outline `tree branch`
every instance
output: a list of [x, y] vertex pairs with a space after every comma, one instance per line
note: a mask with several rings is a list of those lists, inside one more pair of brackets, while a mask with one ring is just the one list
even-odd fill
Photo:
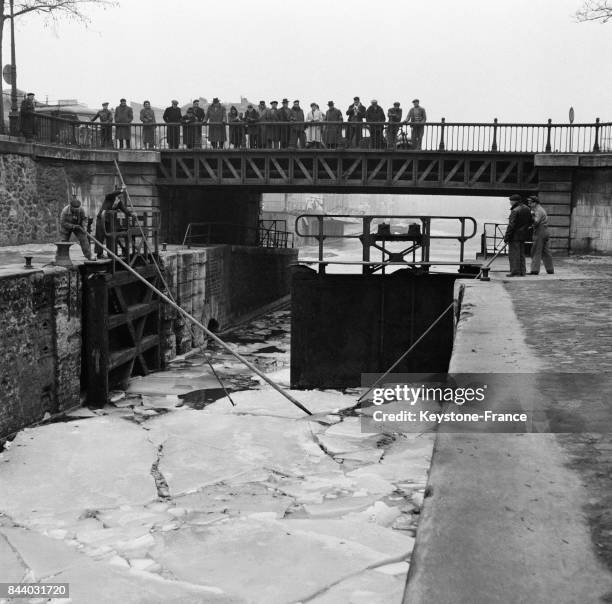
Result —
[[581, 8], [575, 12], [575, 17], [578, 22], [597, 21], [602, 23], [606, 23], [612, 20], [612, 2], [609, 0], [585, 0]]
[[89, 22], [90, 18], [85, 15], [80, 8], [84, 5], [92, 5], [106, 7], [116, 6], [117, 2], [113, 0], [28, 0], [18, 3], [17, 8], [14, 12], [15, 17], [34, 12], [45, 14], [54, 18], [56, 12], [75, 18], [84, 22]]

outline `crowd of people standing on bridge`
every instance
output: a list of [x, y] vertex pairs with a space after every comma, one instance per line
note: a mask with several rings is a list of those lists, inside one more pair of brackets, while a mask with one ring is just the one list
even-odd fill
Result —
[[[229, 112], [216, 96], [205, 111], [197, 98], [183, 113], [176, 99], [163, 112], [167, 148], [178, 149], [182, 144], [187, 148], [200, 148], [204, 147], [203, 126], [207, 126], [206, 138], [213, 149], [222, 148], [280, 149], [293, 148], [344, 148], [367, 147], [379, 149], [394, 148], [402, 144], [406, 148], [421, 149], [424, 128], [427, 118], [425, 109], [421, 105], [416, 98], [404, 121], [400, 102], [396, 102], [385, 112], [374, 98], [366, 109], [357, 96], [344, 113], [336, 107], [333, 101], [329, 101], [324, 112], [316, 102], [310, 103], [310, 110], [304, 111], [297, 99], [290, 105], [288, 98], [271, 101], [268, 106], [264, 100], [256, 106], [249, 104], [243, 113], [231, 105]], [[114, 112], [108, 108], [109, 103], [105, 102], [91, 121], [100, 120], [101, 144], [106, 147], [113, 146], [112, 129], [115, 125], [115, 140], [118, 148], [130, 148], [130, 125], [134, 120], [133, 111], [122, 98]], [[149, 101], [144, 101], [139, 117], [142, 124], [142, 144], [145, 149], [156, 148], [155, 115]], [[400, 128], [404, 123], [411, 126], [411, 139], [400, 138]], [[344, 114], [348, 118], [344, 125]]]
[[[425, 124], [427, 120], [426, 112], [420, 103], [416, 98], [404, 121], [400, 102], [396, 102], [385, 112], [374, 98], [367, 108], [357, 95], [344, 113], [329, 100], [325, 111], [315, 102], [311, 102], [309, 110], [304, 111], [297, 99], [290, 105], [288, 98], [271, 101], [268, 106], [264, 100], [256, 106], [249, 104], [244, 112], [239, 112], [236, 106], [231, 106], [229, 112], [216, 96], [205, 111], [197, 98], [183, 113], [176, 99], [164, 111], [166, 147], [177, 150], [182, 145], [187, 148], [202, 148], [205, 144], [203, 138], [203, 126], [207, 127], [206, 137], [212, 149], [221, 148], [281, 149], [290, 148], [354, 148], [365, 147], [378, 149], [402, 147], [421, 150]], [[102, 108], [91, 118], [91, 122], [100, 121], [99, 135], [101, 146], [130, 149], [135, 113], [123, 97], [113, 112], [107, 102], [102, 103]], [[158, 145], [157, 138], [163, 138], [163, 132], [157, 132], [156, 115], [149, 101], [145, 100], [139, 116], [141, 124], [141, 141], [143, 149], [155, 149]], [[21, 131], [28, 141], [36, 136], [35, 104], [34, 93], [28, 93], [22, 102], [20, 114]], [[410, 139], [400, 130], [403, 124], [409, 124], [411, 129]]]

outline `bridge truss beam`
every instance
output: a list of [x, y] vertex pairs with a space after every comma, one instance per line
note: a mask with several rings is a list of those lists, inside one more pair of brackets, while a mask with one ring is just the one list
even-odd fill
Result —
[[538, 191], [538, 176], [533, 154], [409, 152], [372, 151], [278, 150], [256, 151], [252, 150], [186, 151], [161, 152], [161, 162], [158, 167], [158, 185], [186, 185], [216, 187], [246, 188], [250, 190], [296, 192], [300, 191], [353, 192], [417, 192], [445, 194], [498, 195], [513, 192]]

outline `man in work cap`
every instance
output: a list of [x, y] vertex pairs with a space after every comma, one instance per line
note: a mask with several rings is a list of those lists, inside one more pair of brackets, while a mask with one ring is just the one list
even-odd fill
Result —
[[412, 144], [412, 148], [419, 150], [422, 146], [422, 140], [424, 132], [424, 125], [427, 120], [426, 112], [424, 108], [419, 105], [419, 99], [415, 98], [412, 102], [414, 106], [409, 110], [406, 121], [411, 123], [412, 135], [411, 133]]
[[531, 221], [531, 213], [529, 209], [525, 204], [521, 195], [515, 194], [509, 198], [511, 204], [511, 208], [504, 240], [508, 245], [508, 251], [510, 271], [506, 276], [511, 277], [524, 276], [526, 273], [526, 268], [524, 244], [528, 237], [528, 232]]
[[92, 257], [89, 241], [86, 232], [86, 226], [87, 218], [79, 200], [74, 194], [70, 203], [63, 208], [60, 215], [60, 229], [61, 241], [69, 241], [72, 234], [74, 234], [78, 240], [85, 258], [91, 261]]
[[530, 274], [535, 275], [539, 274], [541, 261], [543, 261], [547, 274], [554, 274], [554, 267], [551, 252], [550, 254], [549, 243], [548, 222], [547, 213], [541, 205], [537, 196], [533, 195], [527, 199], [531, 211], [533, 232], [532, 239], [531, 262]]
[[31, 141], [34, 137], [36, 133], [35, 112], [35, 94], [30, 92], [26, 96], [23, 100], [20, 107], [20, 127], [22, 135], [26, 138], [26, 141]]
[[[289, 124], [291, 120], [291, 111], [288, 105], [289, 102], [287, 98], [283, 98], [281, 108], [277, 110], [277, 121]], [[280, 125], [279, 128], [280, 148], [284, 149], [289, 146], [290, 136], [290, 129], [288, 125]]]
[[102, 102], [102, 109], [100, 110], [92, 117], [91, 121], [94, 122], [98, 119], [100, 120], [100, 140], [102, 147], [112, 147], [112, 132], [113, 112], [108, 109], [109, 102]]
[[[128, 218], [134, 215], [124, 203], [126, 196], [126, 191], [125, 187], [121, 187], [106, 195], [96, 216], [95, 233], [95, 239], [101, 243], [110, 245], [111, 241], [106, 238], [106, 234], [113, 224], [107, 212], [113, 212], [122, 211]], [[96, 244], [95, 247], [95, 252], [98, 259], [103, 258], [103, 249]], [[118, 226], [117, 216], [113, 223]]]

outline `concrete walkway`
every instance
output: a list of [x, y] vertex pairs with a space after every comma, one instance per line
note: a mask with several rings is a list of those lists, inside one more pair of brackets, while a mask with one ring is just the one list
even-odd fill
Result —
[[[438, 433], [429, 480], [429, 489], [418, 531], [404, 603], [460, 604], [525, 603], [585, 604], [612, 600], [612, 575], [596, 554], [590, 531], [587, 507], [591, 501], [591, 488], [572, 467], [575, 458], [560, 434], [458, 434]], [[557, 263], [556, 274], [505, 279], [499, 271], [506, 271], [503, 260], [497, 263], [490, 283], [467, 283], [450, 372], [532, 374], [525, 377], [521, 398], [539, 401], [548, 414], [563, 397], [564, 380], [550, 379], [552, 372], [581, 370], [570, 357], [567, 365], [560, 365], [567, 338], [575, 337], [578, 320], [574, 315], [584, 309], [554, 295], [557, 289], [581, 291], [589, 284], [594, 308], [610, 299], [610, 260], [573, 259]], [[590, 371], [610, 371], [609, 348], [590, 358]], [[595, 319], [601, 333], [610, 334], [610, 312]], [[583, 333], [583, 350], [595, 348], [590, 335]], [[609, 479], [604, 492], [611, 492]]]

